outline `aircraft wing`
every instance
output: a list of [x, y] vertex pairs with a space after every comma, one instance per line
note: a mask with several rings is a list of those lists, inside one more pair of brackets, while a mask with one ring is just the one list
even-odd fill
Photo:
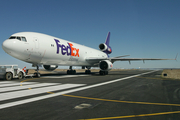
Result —
[[92, 62], [96, 62], [94, 61], [98, 62], [104, 60], [118, 59], [122, 57], [131, 56], [129, 55], [122, 55], [124, 56], [119, 56], [112, 58], [102, 58], [92, 57], [86, 58], [86, 61]]
[[104, 60], [109, 60], [109, 58], [102, 58], [90, 57], [91, 58], [86, 58], [86, 61], [91, 62], [98, 62]]
[[152, 60], [176, 60], [174, 59], [169, 59], [155, 58], [109, 58], [113, 64], [115, 61], [130, 61], [128, 62], [133, 61], [139, 61]]
[[[86, 61], [91, 62], [99, 62], [103, 60], [109, 60], [113, 63], [116, 61], [130, 61], [128, 62], [133, 61], [143, 61], [144, 62], [146, 60], [176, 60], [177, 56], [176, 57], [175, 59], [169, 59], [155, 58], [120, 58], [125, 56], [117, 56], [119, 57], [107, 58], [87, 58]], [[130, 55], [125, 55], [128, 56]]]

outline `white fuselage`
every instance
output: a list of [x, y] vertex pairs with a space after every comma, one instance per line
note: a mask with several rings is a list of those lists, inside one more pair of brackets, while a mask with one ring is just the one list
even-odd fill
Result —
[[25, 37], [26, 41], [21, 40], [17, 39], [10, 39], [10, 38], [4, 41], [2, 47], [6, 53], [7, 53], [14, 57], [23, 61], [37, 65], [52, 65], [73, 66], [99, 66], [95, 63], [86, 61], [87, 58], [108, 58], [107, 54], [101, 51], [88, 47], [78, 44], [65, 40], [51, 36], [39, 33], [31, 32], [21, 32], [12, 35], [10, 36], [21, 37]]

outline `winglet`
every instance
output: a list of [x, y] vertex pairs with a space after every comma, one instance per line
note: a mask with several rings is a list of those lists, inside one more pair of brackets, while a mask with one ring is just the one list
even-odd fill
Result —
[[178, 53], [177, 54], [175, 58], [176, 62], [177, 61]]
[[110, 37], [110, 33], [109, 31], [105, 42], [105, 43], [108, 47], [109, 45]]

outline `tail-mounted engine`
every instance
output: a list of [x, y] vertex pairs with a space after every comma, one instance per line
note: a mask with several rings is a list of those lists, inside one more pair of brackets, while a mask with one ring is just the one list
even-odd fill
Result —
[[58, 66], [56, 65], [43, 65], [43, 66], [46, 70], [51, 71], [55, 70]]
[[110, 38], [110, 33], [109, 31], [105, 42], [106, 43], [102, 43], [99, 45], [99, 49], [107, 54], [110, 54], [112, 51], [111, 47], [109, 46]]
[[105, 61], [101, 61], [99, 64], [100, 69], [104, 71], [107, 71], [112, 69], [113, 65], [109, 60], [103, 60]]
[[108, 54], [110, 54], [112, 51], [111, 47], [106, 45], [105, 43], [101, 43], [99, 46], [99, 49], [104, 52]]

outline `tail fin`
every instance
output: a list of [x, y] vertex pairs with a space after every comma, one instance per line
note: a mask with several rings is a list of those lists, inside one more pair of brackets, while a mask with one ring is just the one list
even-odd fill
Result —
[[105, 43], [108, 47], [109, 46], [110, 38], [110, 33], [109, 31], [105, 42]]

